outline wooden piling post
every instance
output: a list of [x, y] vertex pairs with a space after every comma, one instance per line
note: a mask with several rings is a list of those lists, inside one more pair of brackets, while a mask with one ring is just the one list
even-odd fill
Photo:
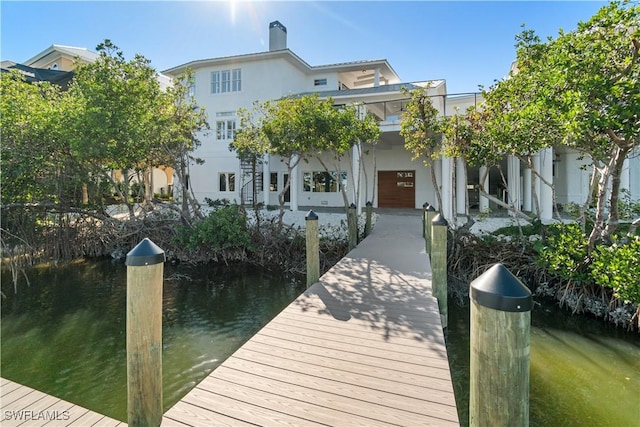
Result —
[[501, 264], [496, 264], [472, 282], [470, 286], [471, 307], [470, 312], [470, 387], [469, 416], [470, 426], [529, 426], [529, 376], [530, 354], [530, 330], [532, 302], [531, 291]]
[[425, 236], [426, 250], [427, 254], [431, 254], [431, 238], [432, 222], [435, 217], [437, 213], [434, 207], [429, 204], [426, 208], [425, 219]]
[[425, 238], [426, 238], [426, 228], [427, 224], [426, 219], [426, 209], [429, 204], [430, 203], [426, 202], [423, 204], [422, 219], [422, 237]]
[[447, 303], [447, 248], [448, 224], [443, 215], [439, 214], [434, 217], [431, 223], [431, 255], [432, 281], [432, 295], [437, 298], [441, 319], [443, 329], [447, 327], [448, 314]]
[[356, 247], [358, 242], [358, 231], [357, 222], [356, 207], [353, 203], [349, 206], [347, 218], [348, 216], [348, 227], [349, 241], [348, 250], [350, 251]]
[[128, 425], [133, 427], [142, 426], [147, 427], [160, 425], [163, 414], [162, 363], [162, 305], [163, 271], [165, 256], [164, 251], [146, 237], [126, 255], [127, 275], [127, 306], [126, 319], [127, 341], [127, 379]]
[[372, 228], [372, 204], [369, 200], [366, 204], [366, 218], [364, 234], [366, 238], [370, 233]]
[[319, 280], [319, 247], [318, 224], [318, 216], [311, 209], [305, 217], [306, 239], [307, 282], [307, 288]]

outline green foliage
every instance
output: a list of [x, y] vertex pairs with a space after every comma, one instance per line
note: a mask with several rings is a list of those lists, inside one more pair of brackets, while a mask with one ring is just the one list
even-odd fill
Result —
[[503, 235], [507, 236], [520, 237], [521, 231], [523, 236], [541, 235], [543, 232], [543, 224], [539, 221], [534, 221], [532, 224], [524, 225], [520, 227], [514, 225], [514, 226], [503, 227], [494, 231], [492, 234], [497, 235]]
[[640, 304], [640, 237], [636, 236], [629, 243], [623, 244], [615, 244], [611, 246], [600, 246], [596, 248], [594, 259], [591, 268], [591, 276], [597, 285], [608, 287], [613, 289], [616, 297], [626, 302], [636, 304]]
[[252, 248], [251, 235], [248, 229], [246, 216], [239, 205], [222, 204], [221, 206], [211, 212], [205, 218], [194, 223], [192, 227], [181, 227], [176, 238], [176, 244], [183, 245], [189, 249], [195, 251], [201, 250], [215, 252], [238, 249], [242, 250]]
[[577, 284], [583, 283], [588, 279], [587, 262], [587, 254], [588, 242], [585, 235], [577, 224], [573, 223], [569, 224], [555, 224], [548, 227], [547, 231], [549, 234], [545, 245], [540, 249], [538, 261], [544, 267], [552, 274], [564, 280], [569, 280]]
[[640, 216], [640, 201], [634, 201], [631, 197], [630, 191], [626, 189], [622, 189], [620, 193], [620, 198], [618, 201], [618, 208], [621, 219], [634, 219]]

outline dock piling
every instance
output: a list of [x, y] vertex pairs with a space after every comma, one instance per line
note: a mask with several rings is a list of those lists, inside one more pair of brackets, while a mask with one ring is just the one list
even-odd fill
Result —
[[531, 291], [501, 264], [496, 264], [471, 283], [470, 288], [471, 307], [470, 312], [470, 383], [469, 418], [470, 426], [529, 426], [529, 376], [530, 354], [530, 329], [532, 304]]
[[369, 200], [366, 204], [366, 219], [364, 233], [365, 237], [366, 237], [371, 233], [372, 225], [372, 204]]
[[448, 317], [447, 298], [447, 246], [448, 224], [445, 217], [438, 213], [433, 219], [431, 223], [431, 234], [430, 238], [431, 246], [432, 287], [433, 296], [437, 298], [440, 314], [443, 329], [447, 328]]
[[318, 216], [311, 209], [305, 217], [306, 239], [307, 283], [307, 288], [318, 281], [320, 276], [319, 271], [319, 247], [318, 224]]
[[146, 237], [126, 255], [127, 275], [127, 310], [126, 314], [127, 346], [127, 382], [128, 426], [159, 426], [162, 420], [163, 412], [162, 369], [162, 304], [163, 272], [165, 252]]
[[432, 222], [435, 217], [437, 213], [434, 207], [429, 204], [425, 209], [425, 219], [424, 217], [425, 225], [425, 236], [426, 250], [427, 254], [431, 255], [431, 245], [432, 235], [431, 237]]
[[348, 209], [347, 221], [348, 219], [348, 229], [349, 239], [348, 250], [350, 251], [356, 247], [358, 242], [358, 231], [357, 222], [356, 205], [352, 203]]

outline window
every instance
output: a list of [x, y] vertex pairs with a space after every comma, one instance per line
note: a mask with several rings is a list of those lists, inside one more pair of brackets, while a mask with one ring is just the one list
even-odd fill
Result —
[[347, 172], [304, 172], [303, 177], [303, 191], [308, 192], [336, 192], [340, 191], [338, 183], [338, 176], [340, 177], [341, 185], [346, 187], [347, 179]]
[[322, 86], [327, 85], [327, 79], [325, 78], [321, 79], [315, 79], [314, 82], [314, 86]]
[[195, 75], [194, 75], [192, 80], [189, 85], [188, 92], [188, 96], [193, 97], [195, 97], [196, 93], [196, 86]]
[[219, 173], [219, 191], [224, 192], [231, 192], [235, 191], [235, 173]]
[[211, 73], [211, 93], [215, 94], [220, 93], [238, 92], [241, 91], [241, 69], [236, 69], [215, 71]]
[[278, 174], [273, 172], [271, 173], [270, 174], [270, 180], [269, 191], [274, 192], [278, 191]]
[[236, 69], [232, 70], [232, 90], [233, 92], [237, 92], [241, 91], [241, 70], [239, 69]]
[[216, 120], [216, 140], [226, 140], [230, 141], [234, 139], [235, 135], [236, 128], [236, 124], [235, 120]]

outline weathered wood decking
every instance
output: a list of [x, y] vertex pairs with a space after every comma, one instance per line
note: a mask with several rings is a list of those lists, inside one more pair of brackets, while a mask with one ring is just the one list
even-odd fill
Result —
[[85, 427], [89, 426], [104, 427], [126, 426], [126, 424], [116, 420], [63, 400], [46, 394], [39, 391], [0, 377], [0, 425], [4, 427], [25, 426], [70, 426]]
[[373, 233], [220, 366], [164, 415], [163, 426], [257, 425], [274, 426], [338, 425], [343, 426], [408, 425], [459, 425], [437, 302], [431, 295], [429, 265], [420, 233], [420, 216], [383, 216], [379, 218]]

